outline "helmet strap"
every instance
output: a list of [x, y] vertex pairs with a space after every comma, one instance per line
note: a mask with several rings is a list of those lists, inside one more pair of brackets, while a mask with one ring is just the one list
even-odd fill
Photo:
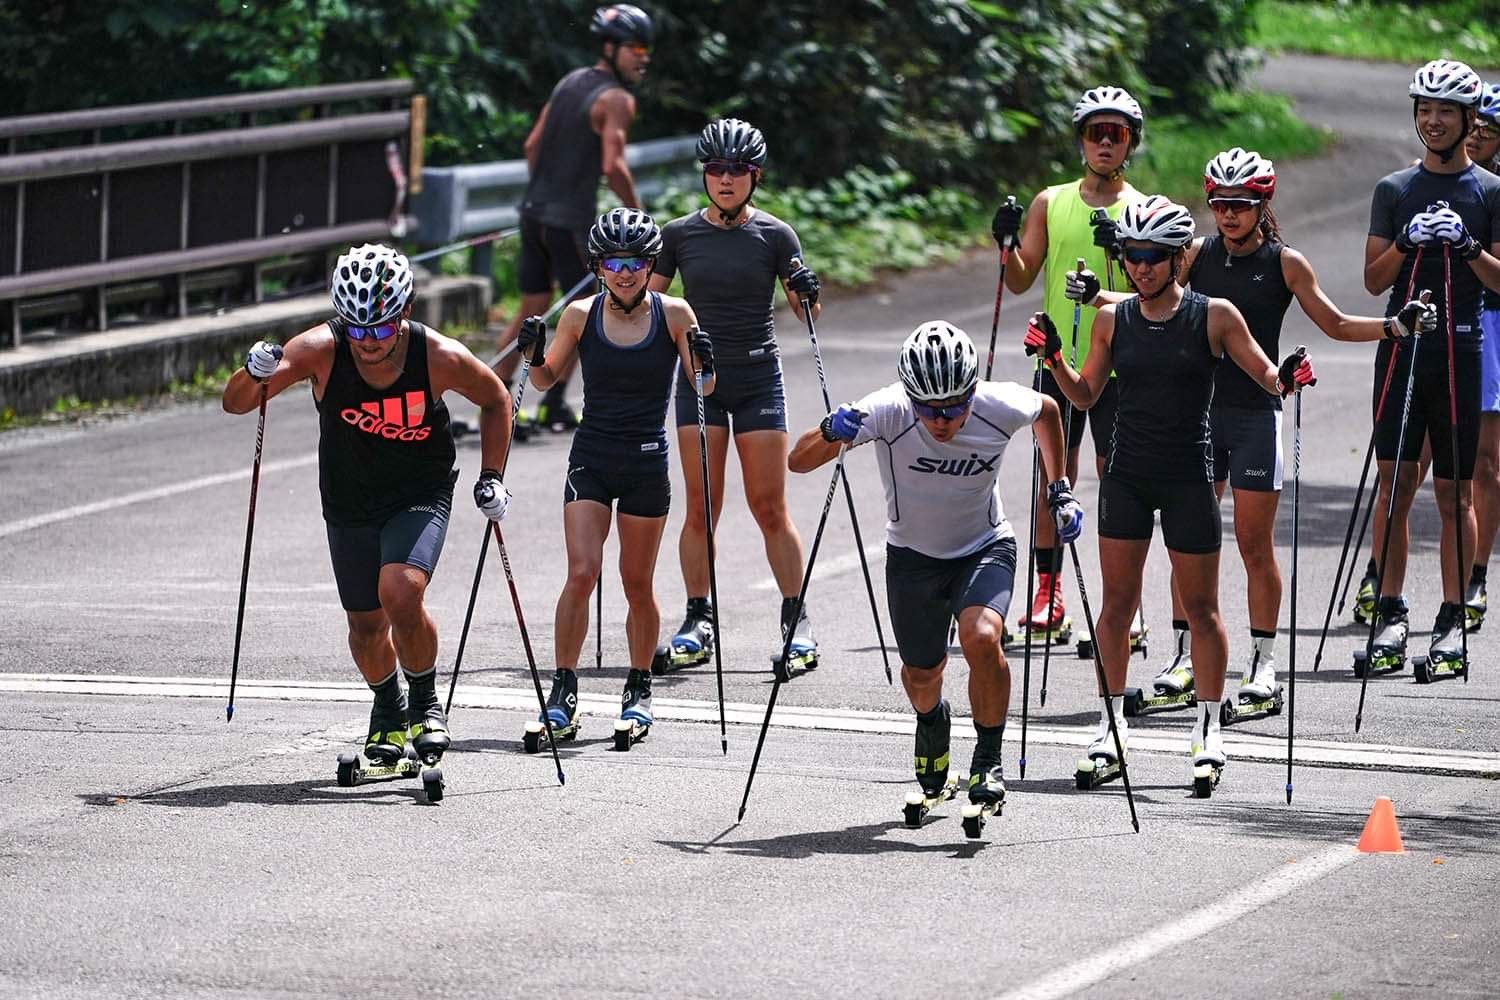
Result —
[[[1261, 225], [1263, 216], [1264, 202], [1256, 208], [1255, 224], [1246, 236], [1238, 238], [1233, 238], [1226, 235], [1220, 229], [1220, 235], [1227, 247], [1235, 253], [1239, 253], [1256, 240], [1257, 236], [1261, 235]], [[1226, 258], [1226, 267], [1229, 262]]]
[[709, 197], [711, 203], [725, 227], [733, 227], [753, 198], [758, 184], [757, 171], [751, 171], [751, 188], [745, 199], [728, 211], [721, 208], [713, 198], [709, 188], [709, 182], [707, 174], [704, 175], [703, 184], [705, 192]]
[[611, 301], [611, 307], [628, 316], [639, 306], [645, 298], [649, 289], [643, 287], [639, 294], [629, 303], [618, 297], [608, 285], [601, 280]]
[[1163, 283], [1157, 291], [1148, 294], [1140, 291], [1137, 287], [1137, 295], [1140, 301], [1145, 302], [1155, 300], [1164, 294], [1172, 284], [1176, 283], [1179, 269], [1178, 256], [1180, 251], [1174, 253], [1171, 270], [1168, 281]]
[[605, 59], [616, 81], [620, 86], [629, 91], [634, 91], [634, 84], [626, 80], [619, 70], [618, 63], [619, 42], [611, 41], [605, 44], [613, 45], [613, 49], [608, 57], [604, 57], [601, 50], [601, 58]]

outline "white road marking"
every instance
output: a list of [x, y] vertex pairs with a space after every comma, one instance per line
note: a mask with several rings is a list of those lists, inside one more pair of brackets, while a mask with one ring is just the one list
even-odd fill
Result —
[[1342, 868], [1361, 857], [1356, 847], [1336, 844], [1304, 860], [1296, 861], [1256, 881], [1249, 887], [1221, 898], [1178, 919], [1159, 926], [1098, 954], [1080, 960], [1038, 980], [1002, 995], [1001, 1000], [1056, 1000], [1073, 994], [1168, 950], [1181, 951], [1184, 944], [1204, 936]]
[[[1500, 754], [1311, 739], [1297, 741], [1296, 765], [1307, 767], [1380, 770], [1395, 773], [1416, 773], [1500, 779]], [[197, 677], [0, 673], [0, 692], [106, 695], [120, 697], [178, 697], [228, 699], [228, 680]], [[911, 736], [916, 724], [910, 713], [778, 705], [771, 724], [781, 728]], [[367, 704], [370, 696], [364, 683], [344, 681], [239, 681], [236, 699], [316, 701]], [[535, 689], [467, 685], [456, 694], [455, 706], [478, 709], [537, 711]], [[1231, 759], [1269, 763], [1285, 763], [1285, 740], [1277, 737], [1230, 732], [1223, 739]], [[718, 723], [717, 702], [654, 697], [653, 710], [659, 720]], [[1086, 747], [1093, 739], [1094, 726], [1030, 726], [1027, 741], [1038, 745]], [[1187, 757], [1182, 733], [1148, 734], [1138, 731], [1130, 735], [1129, 750]], [[618, 698], [612, 695], [580, 695], [580, 713], [610, 719], [618, 717]], [[727, 702], [725, 708], [726, 722], [758, 727], [764, 718], [763, 704]], [[972, 722], [966, 717], [954, 716], [954, 732], [967, 732]], [[1018, 727], [1011, 726], [1005, 735], [1008, 742], [1019, 742]]]
[[[814, 567], [814, 579], [837, 575], [860, 568], [860, 560], [857, 552], [843, 555], [820, 560]], [[884, 559], [885, 545], [883, 541], [865, 546], [864, 552], [868, 562], [874, 564]], [[769, 577], [752, 584], [750, 589], [754, 591], [770, 591], [780, 589], [774, 577]]]
[[[237, 471], [196, 478], [87, 504], [79, 505], [0, 525], [0, 538], [24, 532], [56, 523], [126, 506], [160, 499], [195, 490], [248, 479], [252, 473], [249, 467]], [[300, 457], [273, 462], [264, 462], [261, 467], [262, 475], [316, 464], [318, 457], [315, 452]]]

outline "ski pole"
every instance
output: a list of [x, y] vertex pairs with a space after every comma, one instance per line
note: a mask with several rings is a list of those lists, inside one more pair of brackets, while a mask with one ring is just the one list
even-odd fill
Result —
[[1453, 465], [1454, 500], [1454, 529], [1456, 553], [1455, 577], [1458, 590], [1459, 619], [1461, 634], [1461, 651], [1464, 681], [1468, 684], [1469, 676], [1467, 656], [1468, 648], [1467, 611], [1464, 592], [1467, 576], [1463, 545], [1462, 486], [1461, 466], [1458, 448], [1457, 409], [1455, 362], [1455, 330], [1452, 311], [1451, 244], [1443, 243], [1444, 265], [1445, 303], [1447, 330], [1448, 377], [1450, 395], [1450, 446]]
[[1294, 393], [1294, 441], [1292, 527], [1290, 594], [1290, 636], [1287, 759], [1286, 801], [1290, 806], [1293, 795], [1293, 781], [1292, 774], [1294, 751], [1295, 696], [1297, 657], [1297, 621], [1298, 567], [1300, 511], [1300, 443], [1302, 404], [1301, 389]]
[[[1047, 617], [1049, 623], [1060, 582], [1057, 578], [1060, 574], [1060, 559], [1054, 554], [1049, 571]], [[1069, 365], [1076, 367], [1077, 359], [1077, 340], [1081, 318], [1081, 302], [1075, 301], [1074, 305]], [[1046, 695], [1050, 666], [1050, 655], [1052, 640], [1050, 634], [1044, 644], [1042, 677], [1039, 700], [1041, 705], [1045, 706]], [[1071, 423], [1073, 415], [1073, 406], [1064, 395], [1063, 406], [1064, 452], [1065, 458], [1071, 442]], [[1076, 260], [1076, 269], [1081, 273], [1087, 264], [1081, 257]], [[1096, 659], [1098, 654], [1097, 639], [1093, 639]], [[1092, 640], [1093, 632], [1090, 626], [1090, 635]], [[1057, 625], [1061, 629], [1061, 619]], [[1033, 530], [1036, 523], [1033, 517]]]
[[[1013, 239], [999, 240], [999, 271], [986, 370], [985, 379], [990, 380], [993, 366], [998, 330], [998, 325], [1004, 289], [1004, 278], [1010, 252], [1013, 246]], [[1007, 196], [1004, 207], [1013, 208], [1016, 204], [1015, 196]]]
[[1080, 561], [1076, 551], [1076, 542], [1068, 542], [1067, 546], [1075, 571], [1081, 602], [1083, 606], [1087, 626], [1094, 645], [1094, 662], [1097, 681], [1103, 698], [1109, 726], [1120, 765], [1122, 783], [1125, 791], [1134, 831], [1139, 833], [1139, 824], [1129, 777], [1124, 747], [1121, 741], [1112, 702], [1111, 694], [1102, 663], [1101, 648], [1089, 602]]
[[226, 714], [226, 722], [232, 721], [243, 626], [253, 535], [253, 530], [263, 449], [264, 434], [268, 396], [268, 385], [262, 381], [260, 388], [259, 408], [246, 529], [232, 662], [231, 677]]
[[[885, 674], [889, 685], [893, 685], [893, 676], [883, 632], [880, 615], [862, 539], [862, 535], [856, 510], [842, 462], [838, 466], [839, 478], [842, 483], [849, 513], [854, 537], [884, 665]], [[811, 312], [811, 304], [803, 300], [803, 314], [814, 353], [816, 368], [825, 405], [825, 413], [832, 413], [831, 399], [824, 366], [816, 335], [815, 325]], [[798, 258], [792, 258], [793, 266], [800, 266], [803, 262]]]
[[700, 451], [700, 461], [704, 502], [704, 521], [707, 545], [714, 650], [721, 733], [721, 752], [727, 756], [727, 727], [725, 713], [722, 660], [722, 635], [719, 618], [719, 600], [717, 592], [715, 563], [716, 559], [709, 466], [707, 450], [705, 406], [703, 388], [704, 375], [701, 368], [694, 367], [694, 376]]
[[[1028, 611], [1034, 603], [1035, 585], [1036, 504], [1039, 487], [1039, 447], [1033, 435], [1029, 523], [1028, 560], [1026, 573], [1028, 584], [1026, 604]], [[1021, 779], [1025, 779], [1032, 637], [1028, 628], [1024, 637], [1022, 723], [1019, 771]], [[1033, 381], [1033, 390], [1040, 393], [1041, 366], [1038, 362]]]
[[[555, 314], [572, 301], [576, 295], [583, 290], [590, 281], [597, 280], [593, 272], [588, 272], [567, 292], [554, 301], [547, 311], [542, 316], [543, 320], [549, 322]], [[503, 360], [518, 349], [518, 337], [498, 351], [487, 363], [492, 369]]]
[[556, 742], [541, 685], [540, 678], [524, 617], [522, 608], [500, 526], [498, 521], [490, 521], [489, 524], [493, 531], [507, 582], [535, 690], [541, 709], [541, 715], [548, 739], [560, 785], [565, 784], [565, 776], [561, 765]]
[[600, 577], [596, 582], [596, 612], [595, 616], [596, 626], [596, 669], [602, 669], [602, 571]]
[[[843, 463], [848, 444], [840, 444], [836, 459], [836, 468], [830, 480], [818, 526], [809, 554], [799, 591], [793, 621], [799, 621], [815, 562], [837, 488], [843, 472]], [[782, 670], [777, 670], [758, 738], [736, 822], [744, 818], [751, 789], [780, 688], [783, 683], [782, 676], [790, 655], [791, 642], [795, 634], [794, 629], [789, 629], [784, 641], [781, 657]]]

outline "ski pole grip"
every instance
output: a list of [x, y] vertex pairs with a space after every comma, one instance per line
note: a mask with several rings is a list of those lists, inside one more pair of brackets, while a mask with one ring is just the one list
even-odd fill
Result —
[[[1295, 356], [1301, 360], [1306, 358], [1307, 352], [1305, 345], [1299, 345], [1294, 352]], [[1316, 376], [1306, 384], [1310, 386], [1316, 386], [1317, 382]]]

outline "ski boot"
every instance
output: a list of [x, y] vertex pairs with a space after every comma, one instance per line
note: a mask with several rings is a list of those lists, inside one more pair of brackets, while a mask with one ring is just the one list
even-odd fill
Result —
[[1253, 640], [1253, 647], [1237, 693], [1237, 697], [1222, 699], [1221, 724], [1228, 725], [1256, 718], [1280, 714], [1284, 704], [1283, 686], [1276, 679], [1274, 656], [1274, 637], [1256, 636]]
[[1359, 624], [1368, 625], [1376, 612], [1378, 604], [1377, 587], [1379, 582], [1373, 559], [1368, 566], [1357, 591], [1353, 609], [1353, 620]]
[[[559, 744], [576, 738], [581, 725], [578, 714], [577, 680], [576, 671], [558, 669], [553, 676], [552, 687], [547, 701], [546, 718], [551, 727], [551, 738]], [[540, 719], [526, 723], [523, 737], [523, 746], [527, 754], [537, 754], [547, 745], [548, 735], [547, 724]]]
[[968, 800], [961, 813], [963, 830], [967, 839], [978, 839], [981, 835], [988, 818], [1002, 813], [1006, 793], [1004, 781], [1001, 742], [1002, 727], [997, 727], [995, 732], [980, 732], [971, 762], [970, 775], [967, 782]]
[[337, 782], [340, 787], [352, 787], [362, 783], [416, 776], [421, 766], [407, 741], [407, 701], [394, 672], [392, 677], [375, 688], [375, 701], [370, 714], [368, 733], [364, 746], [359, 752], [342, 752], [337, 759]]
[[661, 671], [652, 670], [659, 673], [706, 664], [713, 655], [715, 639], [712, 605], [707, 597], [692, 597], [688, 599], [685, 618], [677, 633], [669, 642], [667, 662]]
[[[797, 673], [815, 670], [819, 666], [817, 641], [813, 638], [805, 603], [794, 625], [791, 620], [792, 613], [797, 612], [797, 598], [784, 598], [781, 610], [781, 631], [783, 648], [788, 649], [788, 655], [784, 663], [780, 650], [771, 657], [771, 668], [777, 679], [783, 682], [790, 681]], [[789, 648], [785, 645], [789, 631], [792, 637]]]
[[646, 670], [632, 669], [627, 675], [622, 696], [622, 712], [614, 727], [614, 749], [621, 752], [628, 751], [633, 744], [645, 738], [649, 732], [653, 719], [651, 708], [651, 692], [652, 674]]
[[445, 711], [435, 691], [436, 671], [435, 667], [420, 675], [407, 674], [410, 695], [408, 741], [422, 766], [421, 777], [424, 793], [429, 803], [441, 801], [445, 788], [441, 762], [444, 754], [451, 744]]
[[1227, 762], [1223, 747], [1220, 725], [1221, 708], [1218, 703], [1206, 701], [1201, 703], [1193, 730], [1190, 745], [1194, 796], [1198, 798], [1209, 798], [1218, 785]]
[[1040, 572], [1038, 576], [1038, 586], [1030, 613], [1018, 624], [1021, 629], [1031, 634], [1032, 642], [1056, 645], [1065, 644], [1073, 638], [1073, 621], [1066, 615], [1061, 589], [1061, 573]]
[[538, 432], [537, 426], [532, 416], [524, 411], [517, 411], [515, 420], [513, 424], [513, 441], [523, 443], [535, 437]]
[[1467, 631], [1472, 634], [1477, 633], [1481, 630], [1487, 609], [1487, 598], [1486, 585], [1483, 580], [1471, 580], [1465, 596], [1465, 608], [1467, 619]]
[[548, 429], [555, 433], [568, 433], [577, 428], [579, 421], [577, 414], [562, 397], [553, 397], [549, 394], [539, 404], [536, 411], [535, 420], [538, 427]]
[[[1101, 713], [1100, 723], [1094, 739], [1089, 746], [1084, 757], [1078, 761], [1075, 775], [1076, 789], [1085, 791], [1091, 790], [1120, 777], [1123, 763], [1117, 753], [1114, 737], [1109, 728], [1109, 714]], [[1115, 721], [1118, 728], [1119, 746], [1128, 753], [1127, 745], [1129, 730], [1123, 710], [1124, 697], [1112, 695]]]
[[1172, 660], [1152, 681], [1152, 693], [1148, 694], [1139, 688], [1127, 687], [1124, 693], [1124, 715], [1132, 717], [1163, 711], [1190, 708], [1196, 704], [1196, 697], [1190, 649], [1190, 634], [1187, 628], [1174, 626], [1175, 645], [1176, 651]]
[[955, 796], [958, 789], [958, 778], [949, 776], [951, 713], [948, 703], [942, 700], [931, 712], [917, 715], [914, 760], [915, 775], [922, 790], [908, 793], [905, 800], [904, 819], [906, 826], [916, 829], [931, 809]]
[[1373, 674], [1377, 673], [1398, 672], [1405, 667], [1408, 632], [1408, 608], [1403, 596], [1391, 597], [1382, 597], [1377, 604], [1378, 630], [1368, 649], [1355, 649], [1353, 655], [1353, 669], [1356, 677], [1363, 677], [1367, 669]]
[[1424, 684], [1437, 680], [1465, 676], [1468, 668], [1465, 652], [1465, 645], [1460, 616], [1466, 612], [1455, 603], [1444, 602], [1440, 607], [1433, 629], [1428, 654], [1413, 657], [1412, 661], [1416, 682]]

